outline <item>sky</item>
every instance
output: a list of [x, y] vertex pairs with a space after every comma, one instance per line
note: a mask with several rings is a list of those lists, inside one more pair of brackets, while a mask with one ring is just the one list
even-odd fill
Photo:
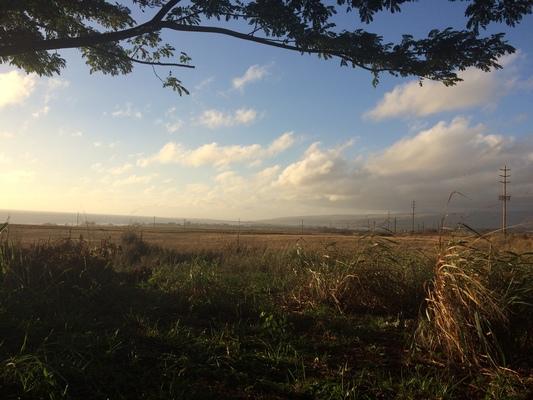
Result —
[[[428, 80], [421, 87], [416, 79], [383, 76], [376, 88], [368, 71], [338, 66], [338, 61], [326, 60], [210, 34], [165, 33], [164, 38], [190, 55], [196, 68], [173, 70], [192, 94], [182, 97], [162, 86], [150, 67], [138, 66], [131, 74], [115, 77], [91, 73], [76, 50], [61, 51], [68, 63], [61, 75], [48, 78], [28, 75], [9, 65], [0, 65], [0, 209], [140, 215], [181, 218], [256, 219], [300, 215], [408, 212], [414, 199], [420, 212], [441, 212], [447, 205], [451, 193], [458, 192], [447, 206], [469, 211], [498, 209], [498, 169], [507, 164], [511, 169], [511, 208], [533, 211], [533, 19], [531, 15], [515, 28], [492, 24], [487, 32], [507, 32], [507, 38], [519, 51], [500, 60], [504, 69], [487, 73], [473, 69], [462, 72], [463, 82], [451, 88]], [[446, 2], [420, 2], [406, 6], [401, 14], [380, 13], [365, 29], [382, 34], [389, 41], [409, 32], [419, 38], [433, 28], [464, 27], [463, 4]], [[342, 15], [339, 23], [357, 27], [357, 19]], [[164, 76], [169, 71], [163, 67], [157, 72]]]

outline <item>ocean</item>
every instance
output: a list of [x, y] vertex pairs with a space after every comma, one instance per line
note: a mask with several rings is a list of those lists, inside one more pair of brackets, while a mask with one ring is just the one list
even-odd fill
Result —
[[[12, 210], [0, 210], [0, 222], [8, 221], [13, 224], [26, 224], [41, 225], [46, 224], [72, 226], [89, 224], [104, 225], [120, 225], [143, 224], [150, 224], [154, 222], [154, 217], [146, 216], [122, 215], [95, 214], [77, 213], [47, 212]], [[156, 217], [156, 223], [174, 223], [183, 224], [183, 219], [173, 218], [162, 218]]]

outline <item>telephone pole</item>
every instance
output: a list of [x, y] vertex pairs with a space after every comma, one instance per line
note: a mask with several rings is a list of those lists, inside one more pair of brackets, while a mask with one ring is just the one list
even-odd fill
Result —
[[511, 169], [506, 166], [508, 165], [504, 165], [504, 168], [500, 168], [501, 175], [499, 175], [502, 180], [499, 181], [502, 183], [502, 193], [499, 197], [499, 200], [502, 201], [502, 230], [505, 236], [507, 233], [507, 202], [510, 201], [511, 196], [507, 194], [507, 184], [511, 182], [507, 179], [511, 177], [510, 173]]
[[237, 248], [240, 249], [240, 238], [241, 224], [240, 217], [238, 220], [237, 241]]
[[415, 209], [416, 203], [414, 199], [412, 202], [412, 226], [411, 233], [413, 233], [414, 235], [415, 229]]

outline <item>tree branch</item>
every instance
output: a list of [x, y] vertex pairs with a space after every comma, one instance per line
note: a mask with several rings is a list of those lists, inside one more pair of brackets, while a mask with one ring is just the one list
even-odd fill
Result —
[[379, 70], [365, 66], [364, 64], [360, 64], [343, 54], [331, 49], [312, 49], [299, 47], [260, 37], [254, 36], [225, 28], [206, 26], [199, 26], [183, 25], [174, 23], [171, 21], [162, 21], [160, 24], [162, 28], [166, 28], [177, 31], [193, 32], [214, 33], [229, 36], [270, 46], [295, 51], [302, 53], [315, 54], [319, 54], [326, 53], [332, 56], [338, 57], [352, 62], [359, 67], [366, 70], [374, 72], [385, 71], [386, 69]]
[[195, 66], [186, 64], [174, 63], [157, 62], [140, 60], [130, 57], [128, 57], [129, 60], [133, 62], [146, 65], [157, 66], [168, 66], [179, 67], [195, 69]]
[[18, 43], [5, 46], [0, 46], [0, 57], [12, 56], [34, 51], [41, 51], [71, 48], [91, 47], [97, 45], [110, 42], [116, 42], [138, 36], [144, 34], [160, 30], [162, 28], [151, 22], [148, 22], [135, 27], [119, 31], [99, 33], [95, 33], [77, 37], [37, 40], [22, 40]]
[[135, 27], [113, 32], [100, 32], [77, 37], [39, 40], [21, 40], [17, 43], [8, 45], [0, 46], [0, 57], [12, 56], [34, 51], [59, 50], [57, 49], [88, 47], [110, 42], [116, 42], [138, 36], [144, 34], [159, 31], [162, 27], [158, 25], [164, 17], [180, 0], [169, 0], [156, 14], [151, 20]]
[[181, 1], [182, 0], [171, 0], [163, 6], [156, 14], [152, 19], [150, 22], [155, 23], [153, 22], [161, 21], [171, 9]]

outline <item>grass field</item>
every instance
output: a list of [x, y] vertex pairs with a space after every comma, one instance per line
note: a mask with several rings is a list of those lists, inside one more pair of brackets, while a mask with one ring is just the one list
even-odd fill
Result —
[[4, 236], [0, 254], [0, 392], [5, 399], [222, 399], [467, 399], [528, 399], [532, 397], [533, 323], [533, 270], [532, 237], [520, 235], [506, 243], [499, 238], [488, 240], [455, 236], [388, 237], [314, 234], [240, 232], [195, 230], [104, 228], [66, 229], [62, 227], [10, 226], [9, 240]]
[[[133, 230], [147, 243], [181, 252], [223, 251], [238, 244], [259, 249], [282, 250], [292, 249], [296, 246], [313, 251], [326, 251], [330, 248], [349, 253], [359, 244], [356, 238], [363, 235], [348, 231], [341, 233], [325, 233], [318, 230], [306, 229], [303, 234], [297, 228], [272, 228], [268, 230], [250, 229], [243, 228], [239, 230], [234, 226], [230, 226], [226, 229], [194, 229], [177, 226], [90, 226], [71, 227], [48, 225], [10, 225], [9, 233], [3, 237], [17, 244], [26, 245], [49, 242], [66, 239], [83, 240], [94, 246], [100, 246], [102, 242], [119, 243], [124, 232]], [[466, 233], [449, 232], [444, 236], [434, 233], [413, 235], [405, 234], [394, 235], [394, 240], [411, 248], [432, 252], [438, 251], [443, 239], [447, 240], [451, 237], [467, 236]], [[490, 240], [498, 246], [518, 251], [525, 251], [533, 249], [533, 234], [514, 234], [505, 242], [497, 235]]]

